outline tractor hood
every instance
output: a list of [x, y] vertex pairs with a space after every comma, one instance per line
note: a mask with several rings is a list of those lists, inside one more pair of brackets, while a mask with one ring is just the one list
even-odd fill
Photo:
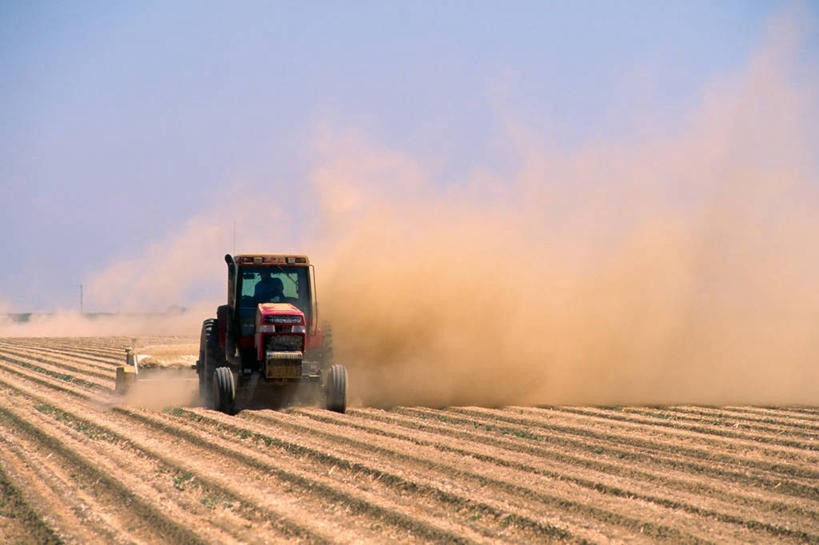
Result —
[[293, 350], [303, 354], [306, 333], [305, 314], [295, 306], [289, 303], [260, 303], [257, 307], [254, 338], [258, 359], [263, 362], [265, 358], [265, 349], [269, 345], [271, 336], [287, 344]]
[[277, 329], [274, 327], [264, 327], [267, 326], [305, 326], [305, 317], [303, 312], [295, 306], [289, 303], [261, 303], [257, 305], [256, 322], [256, 334], [265, 331], [271, 332]]

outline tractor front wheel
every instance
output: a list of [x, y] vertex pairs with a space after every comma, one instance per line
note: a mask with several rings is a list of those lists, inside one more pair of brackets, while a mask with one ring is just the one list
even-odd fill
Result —
[[344, 414], [346, 410], [346, 393], [347, 375], [346, 368], [342, 365], [332, 365], [329, 369], [326, 386], [326, 409]]
[[229, 367], [219, 367], [215, 369], [213, 381], [213, 392], [214, 408], [226, 414], [232, 414], [234, 410], [235, 394], [236, 394], [234, 378], [232, 373]]

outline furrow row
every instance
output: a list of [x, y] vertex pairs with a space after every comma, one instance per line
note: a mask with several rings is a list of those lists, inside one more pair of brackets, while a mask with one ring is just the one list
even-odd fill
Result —
[[335, 443], [335, 451], [354, 452], [377, 459], [380, 466], [386, 463], [395, 463], [402, 471], [434, 476], [443, 482], [456, 482], [466, 490], [479, 490], [537, 512], [561, 514], [567, 518], [574, 517], [578, 520], [594, 520], [598, 527], [609, 527], [608, 533], [613, 533], [615, 528], [640, 533], [654, 541], [693, 542], [709, 539], [705, 536], [698, 536], [698, 521], [676, 512], [672, 518], [658, 511], [659, 506], [646, 504], [634, 498], [623, 498], [596, 490], [583, 489], [559, 477], [555, 478], [541, 473], [531, 473], [504, 466], [492, 466], [474, 456], [465, 456], [382, 438], [372, 439], [359, 434], [323, 431], [311, 423], [305, 423], [281, 413], [246, 413], [239, 415], [244, 419], [261, 421], [279, 428], [286, 427], [304, 437], [313, 437], [322, 444]]
[[819, 419], [819, 411], [811, 408], [799, 407], [782, 407], [778, 408], [764, 407], [730, 406], [721, 407], [722, 410], [745, 414], [763, 415], [767, 417], [784, 418], [809, 422], [816, 424]]
[[[812, 481], [819, 477], [816, 464], [819, 459], [813, 452], [785, 447], [778, 449], [750, 445], [749, 450], [742, 450], [737, 440], [714, 442], [704, 437], [670, 437], [657, 430], [624, 430], [615, 426], [602, 425], [593, 419], [570, 415], [568, 419], [553, 418], [540, 409], [535, 413], [527, 409], [518, 409], [525, 414], [517, 414], [513, 411], [473, 408], [456, 408], [440, 411], [413, 408], [400, 411], [423, 418], [441, 420], [472, 428], [478, 423], [484, 427], [495, 426], [496, 433], [513, 435], [524, 440], [545, 441], [560, 437], [574, 437], [599, 443], [600, 448], [617, 447], [629, 447], [634, 452], [649, 456], [655, 456], [685, 464], [708, 464], [709, 471], [720, 472], [741, 469], [752, 477], [756, 475], [780, 474], [784, 477], [796, 481]], [[692, 467], [700, 472], [700, 466]]]
[[53, 528], [63, 542], [69, 545], [81, 545], [105, 542], [120, 545], [135, 543], [127, 535], [118, 533], [107, 520], [106, 514], [95, 507], [95, 497], [88, 498], [85, 484], [78, 486], [78, 476], [76, 471], [58, 455], [32, 440], [20, 437], [0, 424], [3, 434], [3, 464], [13, 471], [17, 480], [43, 515], [44, 520]]
[[[705, 457], [718, 462], [720, 458], [729, 463], [737, 459], [758, 461], [763, 463], [776, 464], [781, 462], [812, 471], [819, 459], [819, 454], [809, 449], [780, 445], [772, 445], [760, 442], [722, 436], [622, 420], [614, 420], [591, 414], [579, 414], [571, 408], [542, 408], [520, 407], [503, 416], [512, 419], [510, 422], [525, 426], [544, 426], [555, 429], [561, 426], [573, 428], [582, 428], [584, 432], [601, 436], [615, 436], [626, 439], [634, 437], [633, 445], [648, 449], [673, 450], [700, 458]], [[486, 414], [493, 415], [492, 409], [473, 408]]]
[[[646, 426], [654, 428], [669, 428], [680, 431], [719, 437], [735, 440], [758, 442], [776, 446], [819, 451], [819, 442], [816, 443], [814, 434], [792, 433], [785, 437], [780, 433], [768, 433], [761, 426], [752, 433], [733, 431], [716, 426], [706, 425], [693, 425], [660, 419], [641, 418], [632, 414], [625, 414], [620, 410], [597, 408], [563, 407], [556, 407], [554, 410], [578, 415], [615, 421], [627, 424]], [[789, 439], [793, 434], [802, 439]]]
[[[428, 474], [411, 472], [406, 465], [395, 466], [392, 457], [374, 459], [375, 449], [368, 449], [364, 452], [355, 452], [349, 448], [328, 450], [332, 444], [311, 435], [294, 434], [276, 425], [271, 426], [266, 420], [258, 421], [251, 417], [236, 419], [200, 409], [175, 409], [169, 413], [196, 428], [207, 428], [212, 434], [234, 443], [253, 445], [268, 456], [293, 456], [305, 469], [330, 475], [337, 481], [352, 483], [363, 490], [375, 491], [385, 496], [402, 497], [407, 505], [426, 510], [430, 513], [447, 513], [450, 520], [460, 519], [460, 524], [471, 528], [482, 535], [496, 539], [514, 532], [526, 542], [549, 540], [580, 542], [592, 538], [587, 531], [576, 525], [555, 526], [543, 520], [544, 510], [510, 511], [508, 505], [493, 498], [474, 494], [474, 490], [460, 491], [451, 486], [454, 482], [434, 478]], [[443, 488], [444, 481], [450, 485]]]
[[694, 413], [682, 411], [677, 408], [666, 408], [622, 407], [618, 409], [623, 414], [641, 417], [640, 421], [653, 426], [659, 421], [719, 429], [731, 429], [740, 430], [748, 434], [760, 433], [775, 437], [803, 438], [809, 440], [819, 438], [819, 428], [806, 424], [795, 424], [769, 419], [751, 419], [746, 417], [734, 416], [718, 411], [711, 412], [701, 411]]
[[[468, 543], [476, 541], [462, 537], [464, 528], [452, 531], [439, 526], [448, 524], [443, 521], [431, 522], [406, 514], [407, 508], [395, 509], [374, 498], [367, 499], [365, 491], [352, 492], [324, 482], [324, 478], [304, 472], [295, 472], [288, 468], [287, 461], [273, 464], [271, 460], [245, 453], [239, 449], [217, 444], [206, 434], [192, 430], [183, 430], [163, 422], [157, 417], [148, 412], [122, 408], [114, 409], [116, 413], [128, 416], [130, 421], [137, 421], [155, 428], [152, 438], [156, 440], [156, 430], [167, 436], [167, 442], [181, 438], [191, 444], [184, 450], [190, 456], [192, 450], [199, 449], [210, 452], [210, 459], [216, 452], [222, 465], [237, 464], [237, 472], [251, 468], [254, 473], [273, 474], [279, 486], [298, 488], [301, 493], [297, 497], [300, 502], [305, 502], [304, 494], [311, 494], [319, 505], [333, 499], [334, 505], [345, 506], [344, 521], [362, 519], [366, 527], [377, 523], [391, 525], [405, 533], [399, 541], [414, 541], [414, 535], [426, 542]], [[273, 496], [292, 495], [291, 491], [280, 490]], [[135, 432], [132, 422], [127, 433], [132, 436]], [[73, 414], [72, 418], [79, 420], [80, 416]], [[106, 433], [111, 433], [110, 428], [105, 427]], [[253, 479], [249, 476], [240, 480]], [[257, 501], [264, 501], [260, 496]]]
[[[779, 508], [762, 512], [757, 509], [739, 509], [727, 502], [690, 494], [670, 494], [653, 486], [642, 486], [632, 480], [597, 472], [592, 473], [564, 463], [552, 463], [541, 457], [504, 455], [495, 447], [458, 438], [432, 437], [425, 433], [416, 433], [397, 441], [385, 439], [386, 435], [374, 434], [369, 430], [361, 430], [367, 433], [354, 435], [363, 453], [379, 449], [389, 451], [389, 458], [407, 456], [401, 453], [409, 453], [422, 472], [429, 472], [431, 460], [435, 460], [444, 475], [456, 468], [461, 468], [475, 460], [481, 461], [473, 464], [477, 473], [484, 474], [506, 474], [509, 482], [527, 482], [534, 485], [538, 480], [535, 476], [547, 477], [539, 489], [547, 488], [565, 498], [577, 497], [599, 505], [605, 504], [610, 496], [643, 502], [765, 532], [777, 536], [789, 536], [800, 542], [805, 539], [815, 540], [819, 538], [788, 527], [789, 522], [798, 524], [804, 520], [804, 514], [798, 511], [798, 516], [787, 516]], [[308, 423], [290, 422], [290, 426], [307, 434], [321, 436], [321, 445], [333, 440], [338, 443], [337, 450], [349, 453], [356, 447], [350, 443], [349, 419], [316, 410], [303, 409], [298, 414], [315, 420]], [[771, 516], [781, 519], [776, 525], [765, 522]], [[331, 426], [317, 426], [315, 421], [332, 422]], [[285, 416], [276, 413], [276, 423], [280, 425]], [[441, 463], [446, 459], [450, 460], [449, 465]], [[507, 468], [515, 471], [504, 471], [499, 468]], [[612, 508], [616, 508], [616, 502], [611, 502]]]
[[779, 427], [784, 430], [793, 429], [819, 434], [819, 419], [810, 422], [778, 417], [757, 415], [746, 411], [731, 411], [721, 408], [678, 406], [656, 408], [653, 413], [667, 415], [672, 418], [683, 416], [692, 420], [711, 421], [715, 425], [729, 425], [733, 422], [747, 423], [754, 426], [758, 424], [768, 424]]
[[91, 455], [75, 440], [66, 434], [27, 415], [23, 415], [21, 409], [9, 407], [5, 401], [0, 401], [0, 425], [9, 433], [33, 441], [37, 445], [26, 450], [48, 451], [49, 456], [58, 456], [61, 467], [68, 466], [72, 469], [71, 477], [79, 484], [78, 489], [89, 488], [97, 499], [93, 506], [99, 510], [105, 509], [112, 519], [116, 518], [120, 523], [117, 529], [119, 534], [133, 534], [136, 540], [142, 539], [154, 543], [169, 539], [181, 544], [200, 544], [208, 542], [199, 537], [185, 525], [168, 516], [163, 508], [152, 501], [135, 481], [114, 477], [99, 457]]
[[[39, 351], [47, 353], [62, 354], [68, 354], [83, 357], [89, 360], [108, 365], [118, 362], [124, 355], [124, 346], [128, 343], [124, 343], [122, 348], [95, 348], [92, 344], [72, 343], [53, 343], [45, 344], [41, 342], [32, 342], [22, 343], [15, 339], [6, 339], [18, 346], [26, 346]], [[34, 341], [41, 341], [39, 338]]]
[[[54, 427], [68, 428], [85, 435], [95, 453], [87, 455], [87, 460], [94, 465], [110, 464], [111, 474], [124, 475], [134, 474], [141, 482], [148, 482], [154, 487], [153, 494], [145, 494], [166, 508], [170, 505], [176, 505], [176, 516], [184, 518], [196, 517], [195, 521], [205, 521], [217, 535], [206, 541], [223, 544], [226, 538], [237, 539], [239, 543], [256, 541], [246, 529], [273, 531], [280, 536], [277, 540], [274, 535], [271, 541], [302, 541], [310, 543], [324, 543], [333, 541], [328, 537], [312, 531], [291, 520], [282, 513], [265, 505], [265, 499], [259, 495], [251, 497], [241, 487], [231, 484], [229, 477], [223, 476], [218, 463], [204, 470], [187, 460], [188, 450], [177, 447], [158, 450], [153, 446], [157, 441], [156, 436], [142, 436], [134, 425], [139, 419], [126, 418], [121, 422], [112, 422], [111, 413], [105, 419], [95, 415], [94, 411], [84, 410], [82, 415], [72, 411], [71, 406], [52, 397], [31, 391], [28, 387], [1, 379], [2, 386], [24, 393], [36, 410], [53, 418], [54, 422], [40, 428], [55, 434]], [[189, 520], [189, 527], [200, 527], [203, 523]], [[181, 450], [176, 456], [167, 452]]]
[[[25, 487], [16, 486], [9, 475], [13, 461], [7, 458], [13, 448], [9, 441], [8, 437], [0, 436], [0, 448], [5, 454], [3, 459], [4, 463], [0, 465], [0, 534], [8, 543], [17, 542], [22, 543], [26, 540], [32, 540], [37, 543], [45, 545], [60, 545], [64, 543], [52, 526], [46, 522], [42, 509], [33, 507], [23, 496], [20, 488], [29, 489], [26, 482]], [[17, 481], [21, 482], [23, 477], [17, 476]], [[40, 501], [34, 505], [41, 506]]]
[[345, 481], [336, 481], [332, 476], [317, 472], [314, 467], [299, 467], [298, 459], [277, 457], [261, 454], [244, 445], [236, 445], [195, 428], [183, 428], [176, 422], [163, 421], [158, 415], [143, 411], [119, 408], [123, 412], [162, 432], [183, 439], [193, 446], [210, 451], [227, 460], [242, 464], [243, 468], [270, 476], [280, 486], [286, 486], [289, 494], [296, 492], [300, 502], [306, 502], [309, 496], [343, 509], [342, 514], [346, 520], [363, 519], [358, 528], [371, 527], [375, 524], [391, 526], [403, 534], [399, 539], [403, 541], [420, 539], [424, 543], [477, 543], [488, 542], [472, 529], [457, 525], [445, 519], [433, 519], [416, 512], [397, 502], [397, 498], [380, 497], [369, 490], [357, 488]]
[[104, 369], [85, 363], [78, 359], [62, 357], [58, 359], [54, 357], [43, 356], [40, 352], [32, 350], [20, 349], [16, 349], [5, 346], [0, 346], [3, 354], [15, 357], [21, 357], [31, 361], [55, 365], [73, 372], [108, 381], [112, 380], [114, 376], [114, 370], [110, 367]]
[[57, 365], [43, 363], [29, 358], [17, 357], [13, 357], [5, 353], [0, 353], [0, 360], [16, 366], [22, 367], [26, 369], [64, 381], [76, 384], [88, 389], [98, 391], [110, 391], [113, 385], [111, 381], [104, 381], [91, 377], [81, 378], [70, 373], [64, 373], [65, 369]]
[[[413, 408], [400, 408], [392, 411], [403, 416], [416, 418], [420, 421], [442, 423], [454, 433], [458, 431], [469, 433], [471, 429], [489, 432], [494, 438], [503, 439], [519, 448], [529, 449], [534, 453], [542, 445], [559, 445], [566, 449], [594, 454], [611, 462], [627, 461], [639, 467], [650, 468], [655, 471], [672, 472], [676, 475], [693, 475], [710, 478], [715, 483], [730, 482], [763, 490], [770, 494], [781, 494], [796, 498], [815, 499], [817, 492], [814, 487], [783, 479], [764, 473], [753, 475], [734, 469], [724, 469], [675, 457], [667, 452], [644, 452], [629, 445], [628, 437], [623, 440], [590, 437], [581, 430], [579, 434], [572, 430], [558, 432], [553, 430], [537, 433], [526, 427], [515, 427], [504, 424], [502, 415], [495, 419], [477, 416], [466, 417], [462, 414]], [[371, 413], [364, 412], [364, 416], [379, 418]]]
[[[632, 466], [627, 462], [609, 463], [577, 454], [577, 449], [567, 452], [549, 447], [528, 450], [489, 435], [454, 433], [449, 429], [426, 426], [409, 427], [413, 432], [401, 432], [398, 425], [381, 426], [377, 424], [314, 410], [303, 409], [296, 412], [316, 422], [334, 425], [341, 432], [346, 426], [363, 432], [376, 444], [382, 444], [380, 438], [385, 437], [409, 441], [414, 445], [427, 446], [466, 457], [475, 457], [495, 465], [516, 468], [526, 474], [543, 474], [604, 493], [633, 498], [723, 521], [764, 530], [774, 535], [802, 535], [791, 531], [807, 519], [815, 526], [819, 523], [819, 513], [807, 510], [791, 502], [781, 502], [733, 492], [720, 483], [706, 484], [698, 477], [678, 478], [662, 473], [653, 473]], [[764, 521], [778, 518], [778, 524], [770, 524]]]
[[0, 347], [10, 349], [29, 351], [40, 355], [64, 358], [68, 358], [75, 361], [82, 361], [88, 365], [96, 367], [103, 370], [109, 370], [113, 363], [124, 360], [124, 351], [119, 352], [116, 356], [112, 355], [101, 359], [105, 361], [100, 361], [101, 357], [96, 357], [81, 349], [63, 348], [53, 348], [40, 345], [24, 343], [6, 342], [0, 341]]

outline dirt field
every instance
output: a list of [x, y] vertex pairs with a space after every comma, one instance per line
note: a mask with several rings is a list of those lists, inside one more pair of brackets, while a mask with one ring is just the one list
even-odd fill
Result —
[[232, 417], [194, 406], [150, 410], [118, 403], [112, 395], [115, 366], [122, 362], [126, 338], [20, 339], [0, 339], [0, 543], [214, 543], [533, 543], [558, 542], [607, 543], [819, 543], [819, 408], [705, 407], [564, 407], [448, 408], [397, 407], [391, 410], [352, 408], [345, 416], [313, 408], [243, 411]]

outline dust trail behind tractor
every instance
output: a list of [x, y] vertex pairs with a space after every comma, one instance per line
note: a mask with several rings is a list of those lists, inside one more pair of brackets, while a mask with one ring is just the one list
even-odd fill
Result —
[[197, 344], [157, 344], [137, 348], [135, 339], [131, 347], [126, 348], [124, 365], [117, 368], [115, 392], [129, 402], [141, 405], [156, 406], [191, 403], [195, 401], [198, 393], [198, 380], [195, 372], [197, 356], [196, 357]]

